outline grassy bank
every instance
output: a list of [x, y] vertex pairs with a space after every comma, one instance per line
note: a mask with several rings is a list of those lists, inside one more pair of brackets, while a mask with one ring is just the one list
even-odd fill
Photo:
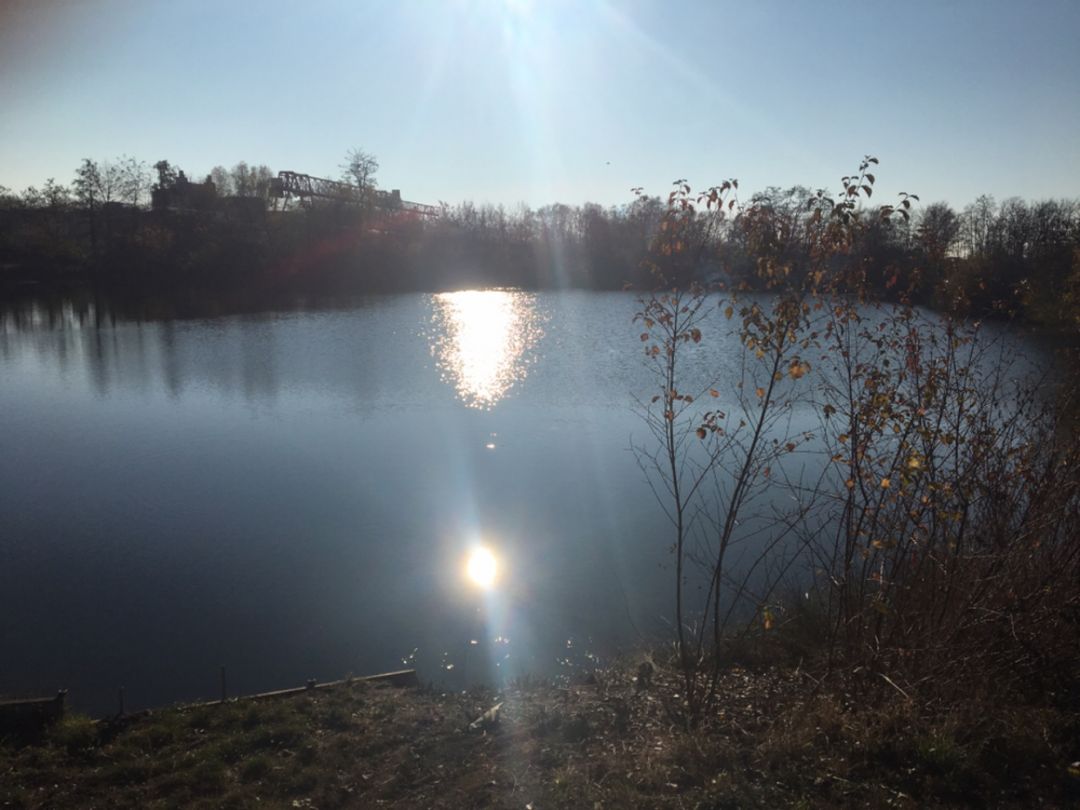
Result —
[[[71, 716], [39, 743], [0, 747], [0, 807], [395, 807], [620, 808], [1038, 806], [1071, 806], [1080, 800], [1080, 773], [1070, 764], [1080, 757], [1080, 722], [1075, 714], [1053, 705], [1023, 706], [917, 703], [887, 685], [823, 683], [797, 667], [725, 667], [720, 686], [723, 698], [701, 727], [690, 733], [672, 719], [680, 682], [661, 662], [601, 670], [579, 684], [520, 683], [502, 692], [443, 693], [350, 682], [336, 688], [278, 700], [163, 709], [116, 724]], [[502, 704], [495, 721], [472, 723], [498, 702]]]

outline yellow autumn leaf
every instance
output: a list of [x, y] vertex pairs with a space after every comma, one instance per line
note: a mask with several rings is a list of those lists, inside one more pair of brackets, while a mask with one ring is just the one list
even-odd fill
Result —
[[881, 487], [884, 489], [888, 489], [891, 485], [891, 481], [889, 477], [885, 477], [881, 479]]
[[755, 390], [756, 394], [759, 398], [763, 398], [765, 394], [765, 389], [761, 387], [757, 387]]

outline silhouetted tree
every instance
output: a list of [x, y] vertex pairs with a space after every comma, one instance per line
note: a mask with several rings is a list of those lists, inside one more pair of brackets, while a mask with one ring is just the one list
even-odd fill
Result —
[[377, 187], [376, 180], [379, 164], [375, 156], [359, 148], [353, 148], [346, 155], [346, 162], [341, 167], [343, 181], [355, 185], [362, 197]]
[[71, 190], [66, 186], [55, 182], [54, 178], [48, 178], [42, 191], [42, 195], [45, 205], [51, 209], [58, 210], [65, 208], [71, 203]]
[[234, 194], [231, 177], [227, 169], [220, 165], [216, 165], [211, 171], [209, 177], [210, 181], [214, 184], [217, 194], [222, 197], [226, 197]]
[[238, 197], [251, 198], [267, 198], [272, 175], [270, 169], [264, 165], [250, 167], [245, 161], [239, 161], [229, 173], [229, 192], [219, 189], [219, 193], [223, 196], [230, 193]]
[[960, 221], [958, 215], [947, 203], [937, 202], [926, 206], [920, 215], [916, 232], [917, 236], [917, 243], [928, 260], [937, 266], [941, 266], [947, 256], [951, 255], [956, 245], [960, 232]]
[[91, 250], [96, 253], [97, 249], [96, 209], [99, 204], [99, 190], [101, 183], [100, 171], [96, 162], [85, 157], [77, 170], [73, 185], [76, 197], [88, 218], [90, 228], [91, 244]]
[[171, 188], [176, 184], [177, 178], [177, 170], [166, 160], [160, 160], [153, 165], [153, 167], [157, 174], [157, 181], [154, 187], [157, 190], [163, 190]]
[[143, 199], [149, 195], [151, 185], [150, 176], [145, 162], [125, 155], [119, 159], [118, 164], [120, 188], [120, 197], [126, 202], [134, 207], [138, 207]]

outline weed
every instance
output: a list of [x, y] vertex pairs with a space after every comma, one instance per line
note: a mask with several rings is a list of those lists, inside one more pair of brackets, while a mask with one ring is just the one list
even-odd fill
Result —
[[265, 755], [257, 755], [244, 763], [240, 770], [240, 775], [243, 781], [248, 782], [252, 782], [264, 779], [271, 769], [271, 760]]
[[97, 725], [91, 718], [81, 715], [70, 715], [62, 720], [52, 731], [51, 736], [55, 744], [65, 749], [70, 754], [85, 754], [96, 745], [98, 737]]

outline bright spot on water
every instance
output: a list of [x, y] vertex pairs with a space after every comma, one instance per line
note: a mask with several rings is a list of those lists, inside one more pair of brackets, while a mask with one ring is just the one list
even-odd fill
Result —
[[469, 580], [474, 584], [483, 589], [488, 589], [493, 586], [498, 572], [497, 560], [489, 549], [482, 547], [477, 547], [470, 552], [466, 565], [466, 573]]
[[534, 360], [533, 349], [543, 334], [542, 318], [536, 311], [534, 295], [522, 292], [491, 290], [468, 290], [433, 295], [433, 351], [443, 379], [454, 386], [461, 401], [471, 408], [490, 409], [505, 397], [513, 385], [525, 378], [530, 363]]

